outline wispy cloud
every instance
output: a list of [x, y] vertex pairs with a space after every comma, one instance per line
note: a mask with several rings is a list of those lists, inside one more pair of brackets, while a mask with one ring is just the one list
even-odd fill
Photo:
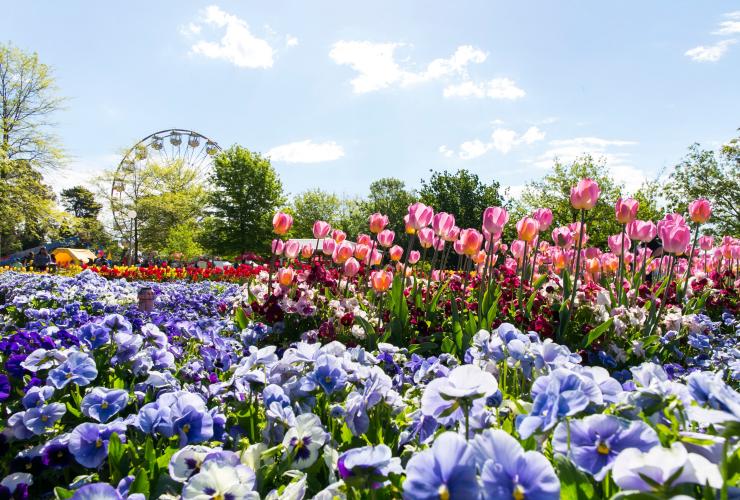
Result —
[[[456, 156], [463, 160], [470, 160], [482, 156], [492, 150], [495, 150], [503, 154], [507, 154], [515, 147], [523, 144], [528, 145], [544, 139], [545, 133], [537, 127], [531, 127], [521, 134], [513, 130], [502, 128], [496, 128], [487, 140], [476, 139], [465, 141], [460, 144]], [[451, 157], [455, 156], [455, 151], [444, 145], [437, 150], [446, 157]]]
[[204, 39], [198, 39], [190, 46], [191, 53], [214, 59], [224, 60], [238, 67], [245, 68], [269, 68], [273, 66], [275, 51], [267, 40], [257, 37], [251, 32], [247, 22], [237, 16], [226, 12], [216, 5], [211, 5], [202, 10], [198, 19], [181, 28], [181, 33], [192, 36], [201, 36], [204, 27], [215, 28], [224, 35], [217, 41], [208, 41]]
[[318, 163], [336, 160], [344, 156], [344, 151], [343, 147], [333, 141], [329, 141], [316, 143], [308, 139], [278, 146], [271, 148], [266, 154], [272, 161], [290, 163]]
[[736, 42], [734, 39], [730, 39], [721, 41], [713, 45], [706, 46], [702, 45], [698, 46], [686, 51], [685, 55], [698, 62], [715, 62], [720, 60], [723, 55], [727, 52], [728, 48]]
[[[684, 55], [697, 62], [718, 62], [727, 52], [729, 47], [738, 41], [734, 38], [729, 38], [713, 44], [697, 46], [686, 51]], [[724, 21], [720, 21], [719, 28], [715, 31], [711, 33], [714, 35], [726, 36], [740, 33], [740, 11], [723, 14]]]
[[468, 69], [471, 65], [484, 63], [488, 56], [481, 49], [468, 45], [459, 46], [450, 57], [433, 59], [422, 70], [415, 70], [412, 63], [406, 60], [403, 65], [396, 58], [396, 51], [408, 45], [399, 42], [339, 41], [332, 46], [329, 56], [335, 63], [351, 67], [357, 74], [350, 82], [355, 93], [366, 93], [392, 87], [407, 87], [428, 82], [444, 80], [448, 82], [443, 93], [445, 97], [486, 97], [504, 99], [511, 99], [522, 97], [525, 93], [510, 79], [500, 78], [478, 83], [470, 79]]
[[502, 99], [514, 100], [525, 96], [526, 92], [522, 89], [518, 87], [514, 81], [508, 78], [496, 78], [483, 82], [465, 81], [460, 83], [448, 85], [444, 90], [444, 97], [466, 97]]
[[588, 154], [597, 159], [602, 159], [606, 164], [612, 177], [624, 185], [628, 192], [633, 193], [638, 189], [647, 178], [642, 170], [633, 165], [631, 159], [631, 153], [622, 149], [639, 144], [635, 141], [606, 139], [597, 137], [575, 137], [577, 138], [553, 140], [549, 141], [547, 150], [530, 162], [536, 166], [545, 169], [550, 169], [556, 159], [563, 163], [569, 163], [584, 155]]

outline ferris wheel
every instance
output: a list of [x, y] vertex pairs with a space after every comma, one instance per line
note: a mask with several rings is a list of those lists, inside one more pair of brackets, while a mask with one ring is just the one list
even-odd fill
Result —
[[144, 174], [152, 166], [176, 165], [187, 170], [194, 176], [196, 181], [205, 182], [213, 164], [213, 158], [221, 149], [216, 142], [195, 131], [183, 129], [167, 129], [149, 135], [138, 142], [125, 153], [114, 174], [112, 180], [110, 201], [115, 229], [131, 244], [135, 257], [138, 253], [138, 216], [136, 209], [139, 200], [143, 193]]

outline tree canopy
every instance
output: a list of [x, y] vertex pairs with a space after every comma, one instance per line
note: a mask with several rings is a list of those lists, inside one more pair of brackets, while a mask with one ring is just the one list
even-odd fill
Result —
[[211, 217], [207, 226], [213, 231], [210, 245], [215, 251], [223, 253], [238, 253], [245, 250], [264, 251], [271, 238], [272, 230], [271, 220], [274, 213], [284, 202], [282, 184], [269, 159], [240, 146], [233, 146], [216, 157], [210, 180], [213, 190], [209, 198]]
[[720, 152], [704, 149], [697, 143], [689, 147], [689, 152], [671, 173], [662, 190], [671, 210], [681, 213], [686, 213], [688, 203], [698, 198], [706, 198], [711, 202], [713, 209], [710, 228], [717, 234], [740, 235], [740, 137], [731, 140], [721, 148]]

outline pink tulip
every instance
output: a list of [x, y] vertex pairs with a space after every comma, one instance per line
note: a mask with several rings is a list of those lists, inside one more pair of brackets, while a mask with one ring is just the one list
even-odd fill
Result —
[[549, 228], [553, 221], [553, 214], [551, 210], [547, 208], [540, 208], [535, 210], [532, 216], [538, 223], [540, 232], [545, 231]]
[[365, 260], [365, 265], [371, 265], [375, 266], [379, 265], [382, 261], [383, 254], [378, 250], [374, 250], [370, 253], [369, 253]]
[[400, 261], [401, 258], [403, 254], [403, 248], [397, 245], [393, 245], [389, 250], [389, 255], [391, 260], [396, 261]]
[[357, 235], [356, 243], [365, 245], [370, 246], [372, 245], [372, 240], [370, 236], [369, 235], [361, 233]]
[[453, 226], [446, 237], [442, 237], [448, 242], [452, 242], [456, 241], [459, 237], [460, 232], [460, 228], [456, 226]]
[[596, 258], [600, 256], [601, 252], [598, 248], [594, 247], [583, 248], [583, 252], [586, 258]]
[[711, 215], [712, 211], [711, 205], [709, 201], [703, 198], [701, 198], [691, 202], [688, 206], [688, 210], [691, 220], [697, 223], [706, 223], [709, 219]]
[[583, 179], [577, 183], [577, 185], [571, 188], [570, 200], [573, 207], [579, 210], [589, 210], [594, 208], [601, 193], [597, 183], [590, 179]]
[[434, 232], [432, 228], [425, 227], [418, 231], [418, 236], [421, 247], [427, 249], [433, 245], [434, 241]]
[[445, 247], [445, 243], [446, 243], [444, 239], [440, 237], [435, 237], [434, 240], [433, 246], [435, 250], [439, 252], [443, 251]]
[[658, 221], [657, 226], [659, 232], [662, 225], [670, 225], [674, 224], [685, 225], [687, 224], [684, 218], [680, 214], [676, 213], [670, 213], [666, 214], [662, 220]]
[[391, 286], [393, 281], [393, 276], [392, 272], [383, 270], [379, 270], [372, 272], [370, 277], [371, 285], [376, 292], [384, 292], [388, 290]]
[[350, 257], [345, 263], [343, 268], [343, 272], [346, 277], [351, 277], [356, 276], [360, 269], [360, 263], [353, 257]]
[[482, 264], [485, 260], [487, 256], [486, 252], [482, 250], [479, 250], [475, 255], [471, 257], [471, 260], [476, 264]]
[[714, 244], [714, 239], [712, 236], [704, 235], [699, 238], [699, 245], [702, 250], [706, 251], [711, 250]]
[[573, 241], [573, 235], [571, 231], [568, 227], [558, 227], [552, 231], [552, 238], [555, 245], [561, 248], [566, 248], [572, 245]]
[[314, 238], [319, 239], [323, 239], [328, 235], [331, 230], [331, 226], [327, 222], [318, 220], [313, 224], [313, 232]]
[[436, 235], [443, 238], [449, 234], [455, 224], [455, 217], [452, 215], [444, 212], [440, 212], [434, 215], [432, 223], [432, 227]]
[[639, 204], [638, 200], [631, 198], [627, 198], [625, 199], [619, 198], [615, 205], [615, 215], [618, 222], [622, 224], [628, 224], [632, 222], [636, 219], [638, 208], [639, 210]]
[[354, 257], [360, 261], [364, 260], [367, 256], [370, 250], [370, 246], [363, 244], [357, 243], [354, 248]]
[[340, 264], [344, 264], [347, 260], [353, 256], [354, 252], [354, 248], [349, 242], [343, 241], [336, 246], [333, 253], [333, 259], [335, 263]]
[[292, 239], [286, 242], [284, 248], [284, 252], [285, 256], [289, 259], [295, 259], [301, 251], [301, 246], [299, 241]]
[[344, 242], [346, 238], [346, 234], [345, 232], [338, 229], [335, 229], [332, 233], [332, 237], [336, 243], [340, 243]]
[[582, 226], [580, 222], [573, 222], [568, 225], [569, 229], [570, 229], [574, 239], [574, 244], [578, 245], [581, 238], [582, 235], [583, 239], [583, 241], [579, 243], [584, 246], [589, 239], [587, 232], [586, 233], [587, 229], [586, 225], [583, 225], [583, 236], [581, 233], [581, 226]]
[[335, 240], [331, 238], [325, 238], [322, 242], [322, 251], [324, 255], [329, 256], [333, 254], [334, 250], [335, 250], [336, 244]]
[[518, 221], [516, 225], [518, 234], [518, 238], [528, 243], [533, 241], [538, 234], [539, 230], [539, 226], [538, 222], [533, 218], [529, 217], [525, 217]]
[[659, 234], [663, 244], [664, 251], [675, 255], [680, 255], [686, 252], [686, 250], [691, 238], [691, 231], [688, 225], [675, 223], [674, 224], [666, 223], [659, 226]]
[[413, 251], [409, 252], [409, 256], [408, 263], [412, 265], [416, 264], [420, 259], [421, 255], [419, 251]]
[[464, 248], [462, 240], [459, 239], [454, 241], [453, 246], [453, 250], [459, 255], [463, 255], [464, 253]]
[[380, 232], [377, 237], [378, 243], [382, 246], [386, 248], [390, 247], [393, 243], [396, 234], [392, 231], [387, 229]]
[[289, 267], [285, 268], [282, 268], [278, 270], [277, 276], [277, 280], [282, 286], [287, 287], [291, 285], [295, 277], [295, 273], [293, 269]]
[[465, 255], [472, 256], [476, 254], [480, 250], [483, 240], [482, 234], [473, 228], [462, 229], [460, 235], [460, 240], [462, 243], [463, 252]]
[[408, 224], [416, 231], [428, 226], [430, 224], [434, 214], [432, 207], [429, 207], [420, 202], [416, 202], [408, 207]]
[[622, 254], [624, 250], [629, 250], [630, 246], [630, 242], [624, 240], [626, 240], [621, 233], [608, 237], [608, 245], [612, 252], [614, 254], [618, 256]]
[[287, 233], [290, 229], [293, 223], [293, 219], [290, 215], [283, 212], [277, 212], [273, 218], [273, 229], [275, 233], [279, 235], [283, 235]]
[[284, 248], [284, 243], [282, 240], [278, 239], [273, 239], [275, 240], [272, 240], [271, 250], [274, 255], [278, 256], [282, 255]]
[[627, 225], [626, 230], [628, 236], [631, 240], [645, 242], [649, 242], [653, 240], [657, 234], [657, 227], [650, 221], [634, 220]]
[[509, 219], [509, 215], [505, 208], [499, 207], [487, 207], [483, 213], [483, 221], [482, 225], [483, 229], [494, 235], [502, 233], [504, 227]]
[[369, 216], [369, 227], [371, 232], [375, 234], [380, 233], [388, 225], [389, 221], [388, 217], [379, 213], [375, 213]]
[[406, 214], [403, 219], [404, 221], [405, 229], [405, 233], [408, 234], [415, 234], [416, 230], [410, 222], [410, 215]]
[[311, 245], [306, 244], [302, 246], [301, 251], [301, 255], [304, 259], [308, 259], [313, 255], [314, 251], [314, 247]]
[[511, 253], [517, 261], [520, 261], [524, 255], [525, 242], [521, 240], [514, 240], [511, 244], [510, 249], [509, 249]]

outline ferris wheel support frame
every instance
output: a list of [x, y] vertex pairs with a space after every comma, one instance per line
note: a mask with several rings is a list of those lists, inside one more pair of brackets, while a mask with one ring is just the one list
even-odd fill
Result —
[[[119, 178], [118, 174], [124, 166], [124, 162], [137, 160], [135, 151], [139, 147], [144, 146], [145, 148], [152, 145], [149, 141], [156, 138], [161, 141], [176, 134], [180, 136], [179, 138], [178, 149], [181, 145], [184, 137], [188, 140], [187, 147], [196, 150], [189, 143], [190, 138], [202, 139], [205, 140], [205, 145], [201, 146], [202, 152], [195, 155], [196, 160], [204, 153], [206, 153], [202, 161], [209, 156], [213, 156], [223, 149], [218, 144], [218, 143], [210, 138], [200, 133], [190, 129], [169, 128], [152, 133], [146, 136], [137, 142], [130, 148], [126, 152], [118, 165], [112, 181], [111, 192], [111, 210], [116, 228], [123, 234], [125, 227], [118, 220], [116, 216], [116, 211], [113, 205], [113, 200], [116, 190], [117, 182], [122, 183], [123, 181]], [[138, 249], [139, 245], [138, 236], [138, 213], [135, 213], [131, 221], [131, 237], [133, 244], [133, 254], [132, 263], [138, 264], [139, 258], [139, 254]], [[188, 161], [192, 161], [194, 155], [192, 152]], [[135, 174], [136, 170], [134, 168], [134, 182], [136, 182]], [[162, 142], [160, 142], [160, 150], [162, 146]], [[134, 196], [138, 196], [137, 192]]]

